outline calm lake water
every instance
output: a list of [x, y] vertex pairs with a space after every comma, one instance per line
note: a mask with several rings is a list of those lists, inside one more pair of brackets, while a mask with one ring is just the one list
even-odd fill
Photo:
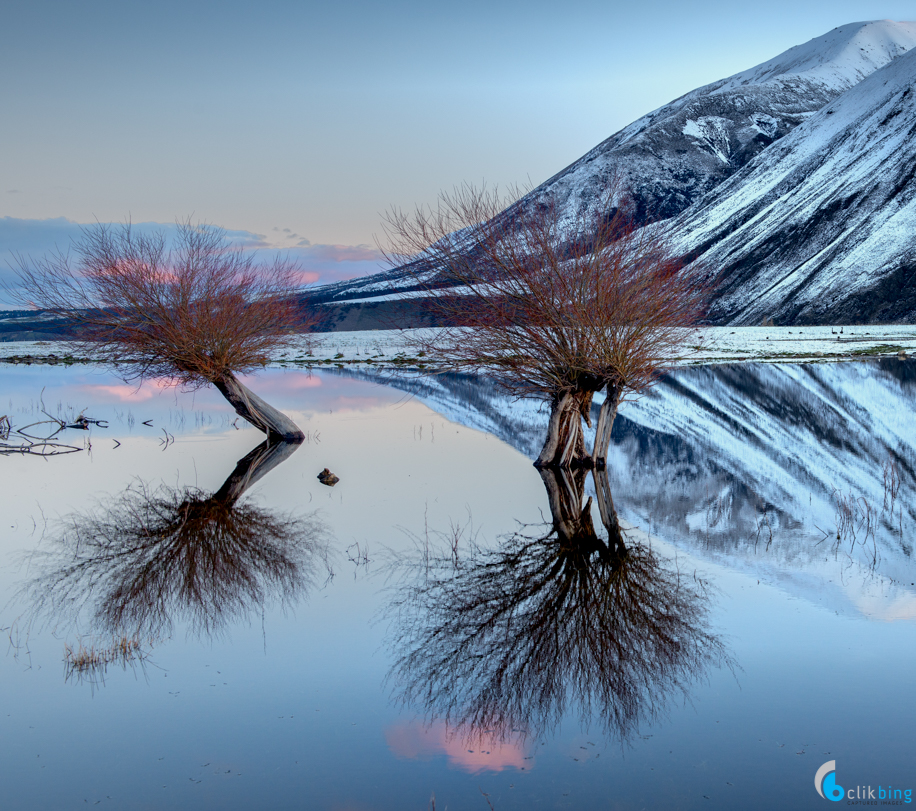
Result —
[[[547, 418], [533, 404], [503, 399], [490, 383], [467, 378], [385, 378], [366, 373], [267, 370], [248, 384], [297, 421], [309, 437], [299, 448], [272, 450], [215, 393], [128, 386], [91, 368], [7, 367], [0, 370], [0, 411], [20, 427], [58, 413], [108, 421], [58, 436], [82, 451], [54, 458], [2, 456], [3, 522], [0, 527], [1, 628], [8, 639], [0, 695], [4, 809], [126, 808], [429, 809], [520, 808], [820, 808], [814, 773], [831, 759], [843, 789], [916, 791], [916, 704], [912, 697], [916, 659], [916, 486], [915, 371], [909, 362], [712, 368], [684, 369], [620, 412], [607, 477], [543, 477], [530, 465]], [[112, 657], [107, 666], [77, 660], [80, 649]], [[331, 489], [315, 478], [325, 466], [341, 478]], [[112, 646], [125, 635], [132, 645], [119, 653]]]

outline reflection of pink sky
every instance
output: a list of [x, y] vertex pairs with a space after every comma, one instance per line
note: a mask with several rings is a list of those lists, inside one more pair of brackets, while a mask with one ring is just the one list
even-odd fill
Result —
[[[179, 393], [192, 394], [179, 387], [173, 386], [167, 378], [154, 378], [140, 383], [85, 383], [80, 386], [80, 391], [101, 401], [144, 402], [160, 396], [167, 388]], [[321, 387], [323, 383], [320, 377], [306, 373], [292, 374], [275, 377], [263, 375], [252, 375], [243, 377], [245, 384], [256, 391], [261, 390], [293, 394], [304, 389], [313, 389]], [[203, 392], [209, 391], [209, 385], [192, 393], [198, 396]], [[221, 395], [216, 394], [214, 399], [219, 400]]]
[[[399, 402], [405, 396], [399, 391], [374, 384], [328, 375], [292, 370], [267, 370], [255, 374], [242, 376], [243, 383], [280, 410], [307, 412], [324, 411], [363, 413]], [[106, 375], [95, 382], [83, 379], [77, 387], [85, 403], [106, 403], [129, 404], [149, 403], [166, 394], [184, 406], [229, 408], [221, 396], [211, 385], [192, 391], [169, 385], [168, 379], [151, 379], [140, 384], [119, 382], [113, 375]]]
[[[83, 383], [79, 390], [103, 400], [112, 400], [137, 402], [146, 401], [159, 396], [166, 388], [179, 392], [185, 392], [180, 386], [176, 387], [166, 378], [155, 378], [139, 383]], [[292, 393], [305, 389], [320, 388], [323, 384], [322, 379], [316, 375], [312, 375], [306, 372], [278, 376], [256, 375], [247, 375], [242, 378], [245, 384], [256, 391], [262, 390], [266, 391]], [[210, 386], [205, 386], [195, 392], [199, 394], [201, 390], [207, 390]]]
[[[306, 372], [301, 373], [292, 373], [284, 374], [281, 379], [284, 385], [279, 387], [274, 385], [272, 380], [270, 386], [271, 390], [292, 391], [303, 389], [320, 387], [324, 384], [321, 377]], [[256, 385], [255, 381], [259, 378], [251, 377], [251, 384], [246, 377], [246, 385]]]
[[447, 756], [449, 763], [471, 773], [486, 771], [501, 771], [510, 767], [521, 769], [526, 768], [524, 744], [520, 741], [500, 741], [497, 734], [474, 731], [458, 731], [451, 729], [443, 722], [435, 722], [428, 726], [414, 722], [389, 726], [385, 732], [386, 742], [392, 752], [399, 757], [408, 759], [427, 758], [443, 753]]
[[84, 384], [79, 387], [80, 391], [103, 400], [112, 400], [138, 402], [149, 400], [160, 395], [162, 390], [169, 387], [167, 379], [154, 378], [141, 384], [112, 383], [106, 384]]
[[277, 407], [308, 412], [320, 410], [363, 412], [390, 405], [403, 399], [403, 393], [391, 388], [352, 379], [301, 371], [286, 370], [282, 373], [261, 374], [243, 377], [243, 382], [253, 390]]

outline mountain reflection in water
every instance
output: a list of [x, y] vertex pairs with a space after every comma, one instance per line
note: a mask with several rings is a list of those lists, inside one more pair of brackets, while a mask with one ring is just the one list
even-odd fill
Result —
[[33, 554], [31, 564], [38, 572], [25, 588], [33, 608], [33, 620], [67, 624], [100, 637], [154, 640], [169, 636], [177, 624], [186, 623], [189, 631], [200, 636], [215, 634], [270, 602], [288, 607], [304, 597], [318, 583], [327, 565], [329, 532], [314, 514], [296, 517], [240, 501], [245, 491], [299, 448], [297, 443], [264, 443], [240, 460], [221, 488], [211, 495], [196, 488], [151, 487], [139, 481], [93, 510], [66, 517], [49, 550]]
[[540, 735], [554, 728], [566, 712], [576, 707], [584, 724], [598, 718], [610, 737], [627, 740], [643, 725], [657, 720], [674, 697], [687, 698], [691, 686], [714, 666], [731, 665], [728, 654], [709, 626], [709, 585], [693, 572], [680, 572], [675, 561], [665, 559], [635, 533], [626, 534], [618, 523], [605, 472], [595, 472], [599, 509], [607, 536], [597, 534], [591, 516], [592, 498], [585, 498], [585, 472], [542, 472], [552, 515], [551, 524], [525, 525], [490, 549], [472, 543], [470, 551], [456, 553], [447, 545], [437, 553], [424, 544], [411, 561], [397, 563], [402, 579], [390, 609], [394, 618], [391, 646], [400, 655], [389, 676], [399, 702], [422, 710], [429, 724], [443, 721], [464, 738], [511, 741]]
[[[615, 422], [607, 465], [622, 518], [651, 532], [733, 567], [748, 568], [796, 593], [837, 610], [891, 620], [916, 618], [916, 567], [912, 541], [916, 525], [916, 360], [881, 359], [877, 361], [819, 364], [742, 364], [682, 368], [667, 374], [645, 397], [623, 406]], [[497, 435], [533, 460], [542, 444], [548, 416], [535, 401], [511, 401], [486, 380], [467, 376], [402, 376], [387, 376], [385, 382], [409, 391], [450, 419]], [[381, 376], [350, 371], [342, 373], [375, 380]]]

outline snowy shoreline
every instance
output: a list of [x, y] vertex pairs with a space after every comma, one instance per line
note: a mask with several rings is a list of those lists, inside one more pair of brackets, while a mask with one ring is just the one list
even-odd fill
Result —
[[[701, 365], [743, 362], [831, 362], [855, 360], [870, 357], [916, 353], [916, 325], [844, 326], [782, 327], [709, 327], [702, 330], [688, 348], [688, 354], [680, 365]], [[373, 331], [322, 333], [299, 337], [271, 361], [271, 367], [289, 367], [331, 365], [404, 366], [435, 367], [435, 358], [415, 357], [410, 347], [410, 337], [416, 330], [379, 330]], [[88, 362], [75, 354], [67, 342], [30, 341], [0, 343], [0, 363], [10, 364], [27, 363], [65, 364]]]

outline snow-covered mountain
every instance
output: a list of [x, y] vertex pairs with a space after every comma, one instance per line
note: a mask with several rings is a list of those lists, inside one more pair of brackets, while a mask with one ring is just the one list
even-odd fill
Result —
[[[778, 323], [826, 323], [916, 320], [916, 268], [914, 240], [916, 181], [916, 62], [916, 22], [884, 21], [850, 23], [792, 49], [758, 66], [697, 89], [632, 123], [527, 195], [518, 205], [548, 202], [569, 216], [595, 205], [611, 182], [634, 197], [638, 217], [670, 229], [685, 259], [698, 262], [718, 282], [710, 317], [714, 323], [752, 324], [773, 316]], [[319, 289], [315, 300], [341, 302], [380, 298], [411, 286], [411, 274], [400, 269]], [[390, 327], [400, 314], [391, 312]], [[352, 317], [348, 328], [360, 327]]]
[[634, 196], [639, 216], [662, 220], [680, 213], [774, 142], [780, 139], [832, 100], [916, 45], [916, 23], [878, 21], [848, 24], [787, 51], [758, 66], [697, 89], [633, 122], [533, 191], [530, 197], [537, 199], [549, 198], [553, 204], [571, 210], [591, 204], [614, 177]]

